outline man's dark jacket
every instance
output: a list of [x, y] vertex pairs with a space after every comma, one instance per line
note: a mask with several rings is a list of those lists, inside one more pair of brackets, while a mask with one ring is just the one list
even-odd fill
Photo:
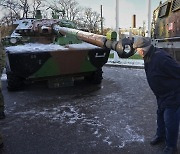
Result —
[[157, 99], [158, 107], [160, 108], [164, 108], [168, 107], [169, 108], [176, 107], [180, 106], [180, 64], [175, 61], [170, 55], [161, 49], [157, 48], [156, 48], [152, 45], [147, 53], [144, 58], [145, 72], [146, 72], [147, 80], [149, 84], [150, 87], [154, 93]]

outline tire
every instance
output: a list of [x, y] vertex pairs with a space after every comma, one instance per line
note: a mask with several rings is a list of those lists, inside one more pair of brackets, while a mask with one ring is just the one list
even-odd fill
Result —
[[14, 74], [11, 72], [7, 72], [7, 82], [8, 86], [7, 87], [8, 91], [14, 91], [21, 90], [24, 86], [24, 78], [19, 77]]
[[96, 84], [101, 84], [103, 77], [102, 76], [103, 72], [101, 67], [100, 69], [98, 69], [90, 75], [86, 76], [85, 75], [85, 80], [89, 82], [89, 83]]

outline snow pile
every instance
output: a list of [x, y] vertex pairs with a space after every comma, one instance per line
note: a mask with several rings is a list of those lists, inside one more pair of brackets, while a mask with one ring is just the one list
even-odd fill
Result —
[[68, 45], [69, 48], [78, 49], [89, 49], [100, 48], [100, 47], [84, 42], [82, 43], [76, 44], [72, 44]]
[[4, 72], [1, 77], [2, 82], [3, 81], [7, 80], [7, 76]]
[[144, 61], [143, 60], [135, 59], [120, 59], [116, 62], [115, 63], [113, 59], [109, 59], [107, 63], [108, 65], [121, 66], [133, 66], [142, 67], [143, 69], [144, 65]]
[[20, 45], [14, 46], [6, 47], [6, 51], [8, 51], [12, 53], [23, 52], [42, 52], [47, 51], [47, 52], [51, 51], [64, 50], [68, 50], [68, 49], [62, 46], [54, 44], [47, 44], [33, 43], [29, 43], [24, 45]]
[[[14, 24], [18, 24], [18, 25], [16, 29], [16, 30], [19, 29], [17, 30], [23, 29], [27, 29], [31, 30], [33, 25], [32, 23], [33, 19], [24, 19], [20, 20], [16, 20], [14, 23]], [[14, 31], [13, 32], [11, 35], [12, 37], [16, 37], [21, 35], [19, 34]]]
[[89, 49], [100, 48], [94, 45], [92, 45], [88, 43], [82, 42], [84, 43], [76, 44], [71, 44], [64, 46], [63, 46], [56, 44], [48, 44], [32, 43], [28, 43], [24, 45], [20, 45], [14, 46], [6, 47], [6, 51], [13, 53], [22, 52], [48, 52], [61, 50], [65, 51], [63, 50], [70, 50], [67, 48], [76, 49]]
[[24, 19], [20, 20], [16, 20], [14, 23], [14, 24], [18, 24], [18, 27], [15, 29], [31, 29], [33, 24], [33, 19]]
[[79, 120], [84, 118], [84, 114], [78, 112], [79, 110], [70, 105], [63, 105], [53, 108], [43, 108], [39, 110], [35, 108], [33, 108], [30, 110], [23, 111], [15, 113], [15, 115], [17, 115], [21, 117], [22, 118], [27, 118], [29, 115], [31, 118], [32, 119], [40, 117], [43, 117], [50, 120], [50, 122], [59, 122], [68, 124], [72, 124], [78, 121]]
[[[136, 142], [144, 142], [144, 136], [138, 135], [134, 129], [133, 130], [132, 126], [127, 125], [124, 129], [125, 131], [124, 135], [124, 139], [118, 147], [121, 148], [123, 148], [127, 143]], [[137, 127], [136, 129], [138, 129]]]

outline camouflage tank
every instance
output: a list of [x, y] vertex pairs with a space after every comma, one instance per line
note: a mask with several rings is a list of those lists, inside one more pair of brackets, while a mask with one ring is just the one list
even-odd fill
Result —
[[[43, 80], [48, 81], [49, 87], [54, 87], [54, 85], [65, 85], [68, 83], [72, 83], [76, 78], [81, 77], [92, 83], [96, 84], [100, 84], [102, 80], [102, 69], [103, 65], [107, 62], [109, 55], [111, 49], [116, 50], [120, 57], [128, 57], [134, 54], [134, 51], [132, 47], [132, 42], [125, 40], [118, 42], [114, 40], [109, 39], [104, 36], [77, 30], [75, 24], [70, 21], [65, 20], [53, 19], [20, 19], [15, 22], [16, 27], [10, 36], [2, 39], [2, 43], [4, 44], [6, 52], [6, 72], [7, 76], [8, 90], [17, 90], [22, 88], [27, 81], [34, 81]], [[127, 45], [131, 46], [131, 51], [127, 53], [124, 50]]]
[[179, 23], [180, 15], [180, 0], [167, 0], [166, 2], [162, 3], [158, 6], [156, 10], [155, 9], [153, 15], [152, 34], [153, 42], [155, 46], [161, 48], [165, 49], [168, 53], [178, 61], [180, 61], [180, 21]]

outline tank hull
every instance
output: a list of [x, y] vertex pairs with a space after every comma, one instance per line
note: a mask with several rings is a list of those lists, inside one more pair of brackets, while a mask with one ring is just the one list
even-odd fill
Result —
[[93, 48], [91, 49], [71, 49], [63, 50], [47, 51], [43, 51], [29, 52], [25, 50], [20, 52], [11, 52], [10, 50], [6, 49], [7, 57], [8, 61], [7, 68], [8, 66], [8, 71], [13, 72], [16, 76], [27, 79], [37, 79], [42, 78], [46, 79], [50, 77], [65, 76], [79, 76], [93, 72], [100, 68], [107, 62], [109, 55], [110, 50], [99, 48]]
[[[104, 64], [108, 61], [109, 54], [111, 49], [116, 49], [119, 54], [124, 56], [124, 57], [132, 55], [134, 50], [127, 54], [124, 54], [124, 45], [129, 44], [132, 48], [132, 42], [118, 42], [114, 40], [109, 40], [104, 36], [96, 35], [98, 34], [87, 33], [76, 29], [76, 27], [72, 27], [71, 22], [66, 20], [52, 19], [20, 19], [15, 22], [16, 25], [14, 30], [11, 35], [2, 39], [6, 52], [6, 68], [8, 87], [9, 90], [18, 90], [23, 86], [26, 81], [45, 80], [50, 80], [54, 79], [61, 82], [62, 80], [58, 78], [65, 78], [84, 77], [84, 79], [92, 83], [100, 84], [102, 80], [102, 68]], [[70, 26], [72, 28], [66, 28]], [[63, 23], [65, 23], [65, 28]]]

